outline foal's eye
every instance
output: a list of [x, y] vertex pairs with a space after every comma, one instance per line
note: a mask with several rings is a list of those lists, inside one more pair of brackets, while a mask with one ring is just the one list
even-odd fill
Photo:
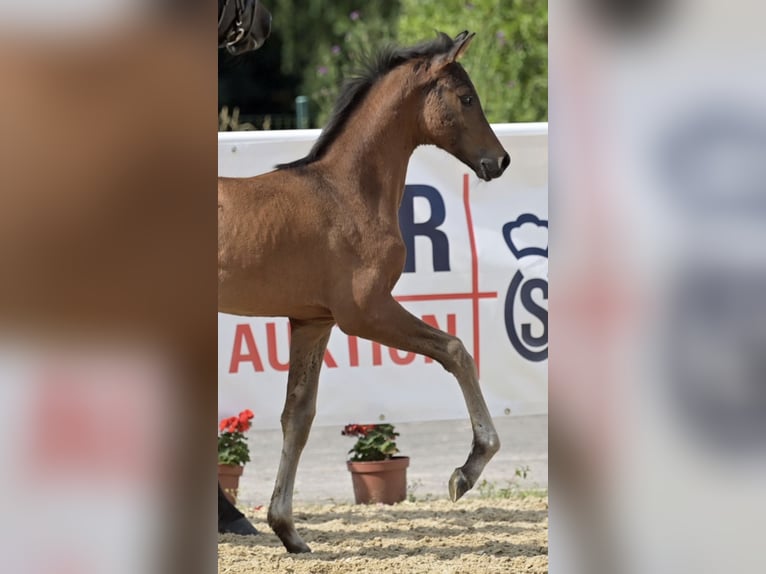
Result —
[[469, 95], [465, 95], [467, 96], [461, 96], [460, 99], [463, 105], [468, 106], [472, 105], [473, 101], [473, 97]]

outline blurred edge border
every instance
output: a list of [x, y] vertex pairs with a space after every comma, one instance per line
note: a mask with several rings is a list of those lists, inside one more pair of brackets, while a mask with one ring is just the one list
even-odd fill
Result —
[[[216, 220], [215, 214], [217, 65], [215, 3], [164, 2], [159, 9], [139, 5], [136, 19], [120, 24], [108, 17], [92, 26], [30, 29], [5, 23], [0, 49], [0, 72], [6, 80], [0, 98], [0, 119], [4, 136], [0, 153], [0, 269], [0, 337], [7, 349], [20, 342], [41, 349], [55, 349], [75, 340], [95, 354], [103, 343], [148, 345], [173, 371], [170, 398], [178, 427], [165, 454], [169, 463], [170, 503], [161, 535], [167, 538], [157, 572], [212, 572], [216, 541], [212, 487], [214, 469], [199, 453], [214, 452], [212, 428], [216, 415]], [[98, 509], [84, 509], [91, 520], [98, 520]]]

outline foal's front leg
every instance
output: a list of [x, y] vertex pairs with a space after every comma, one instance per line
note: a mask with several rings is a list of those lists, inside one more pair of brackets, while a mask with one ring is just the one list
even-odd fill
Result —
[[299, 459], [307, 440], [316, 409], [316, 400], [319, 374], [333, 323], [325, 321], [304, 322], [291, 319], [291, 334], [290, 357], [286, 402], [281, 419], [283, 434], [283, 445], [278, 473], [268, 513], [268, 523], [290, 553], [310, 552], [310, 548], [301, 538], [295, 529], [292, 516], [292, 500], [295, 478]]
[[362, 310], [355, 309], [345, 313], [341, 311], [335, 314], [339, 327], [347, 334], [359, 336], [399, 349], [425, 355], [434, 359], [456, 377], [466, 403], [473, 430], [473, 441], [471, 450], [465, 463], [454, 471], [449, 481], [450, 498], [455, 501], [472, 488], [486, 465], [499, 448], [499, 439], [480, 388], [475, 363], [459, 339], [427, 324], [406, 310], [387, 293], [363, 298], [366, 304]]

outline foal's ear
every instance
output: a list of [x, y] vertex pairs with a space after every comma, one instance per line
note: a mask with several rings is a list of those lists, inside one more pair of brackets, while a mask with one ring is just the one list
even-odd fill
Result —
[[[449, 64], [454, 62], [462, 56], [470, 44], [475, 34], [467, 31], [463, 31], [454, 38], [452, 46], [449, 51], [435, 57], [433, 61], [436, 70], [439, 70]], [[446, 33], [441, 35], [446, 37]]]
[[447, 62], [453, 62], [461, 58], [467, 49], [476, 33], [470, 33], [467, 31], [463, 31], [455, 38], [453, 46], [446, 58]]

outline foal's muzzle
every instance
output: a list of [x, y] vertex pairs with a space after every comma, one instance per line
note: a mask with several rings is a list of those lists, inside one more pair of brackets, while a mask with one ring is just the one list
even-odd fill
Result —
[[489, 181], [496, 178], [500, 177], [508, 166], [509, 166], [511, 161], [509, 153], [505, 152], [501, 157], [485, 157], [480, 160], [480, 167], [477, 171], [478, 176], [485, 181]]

